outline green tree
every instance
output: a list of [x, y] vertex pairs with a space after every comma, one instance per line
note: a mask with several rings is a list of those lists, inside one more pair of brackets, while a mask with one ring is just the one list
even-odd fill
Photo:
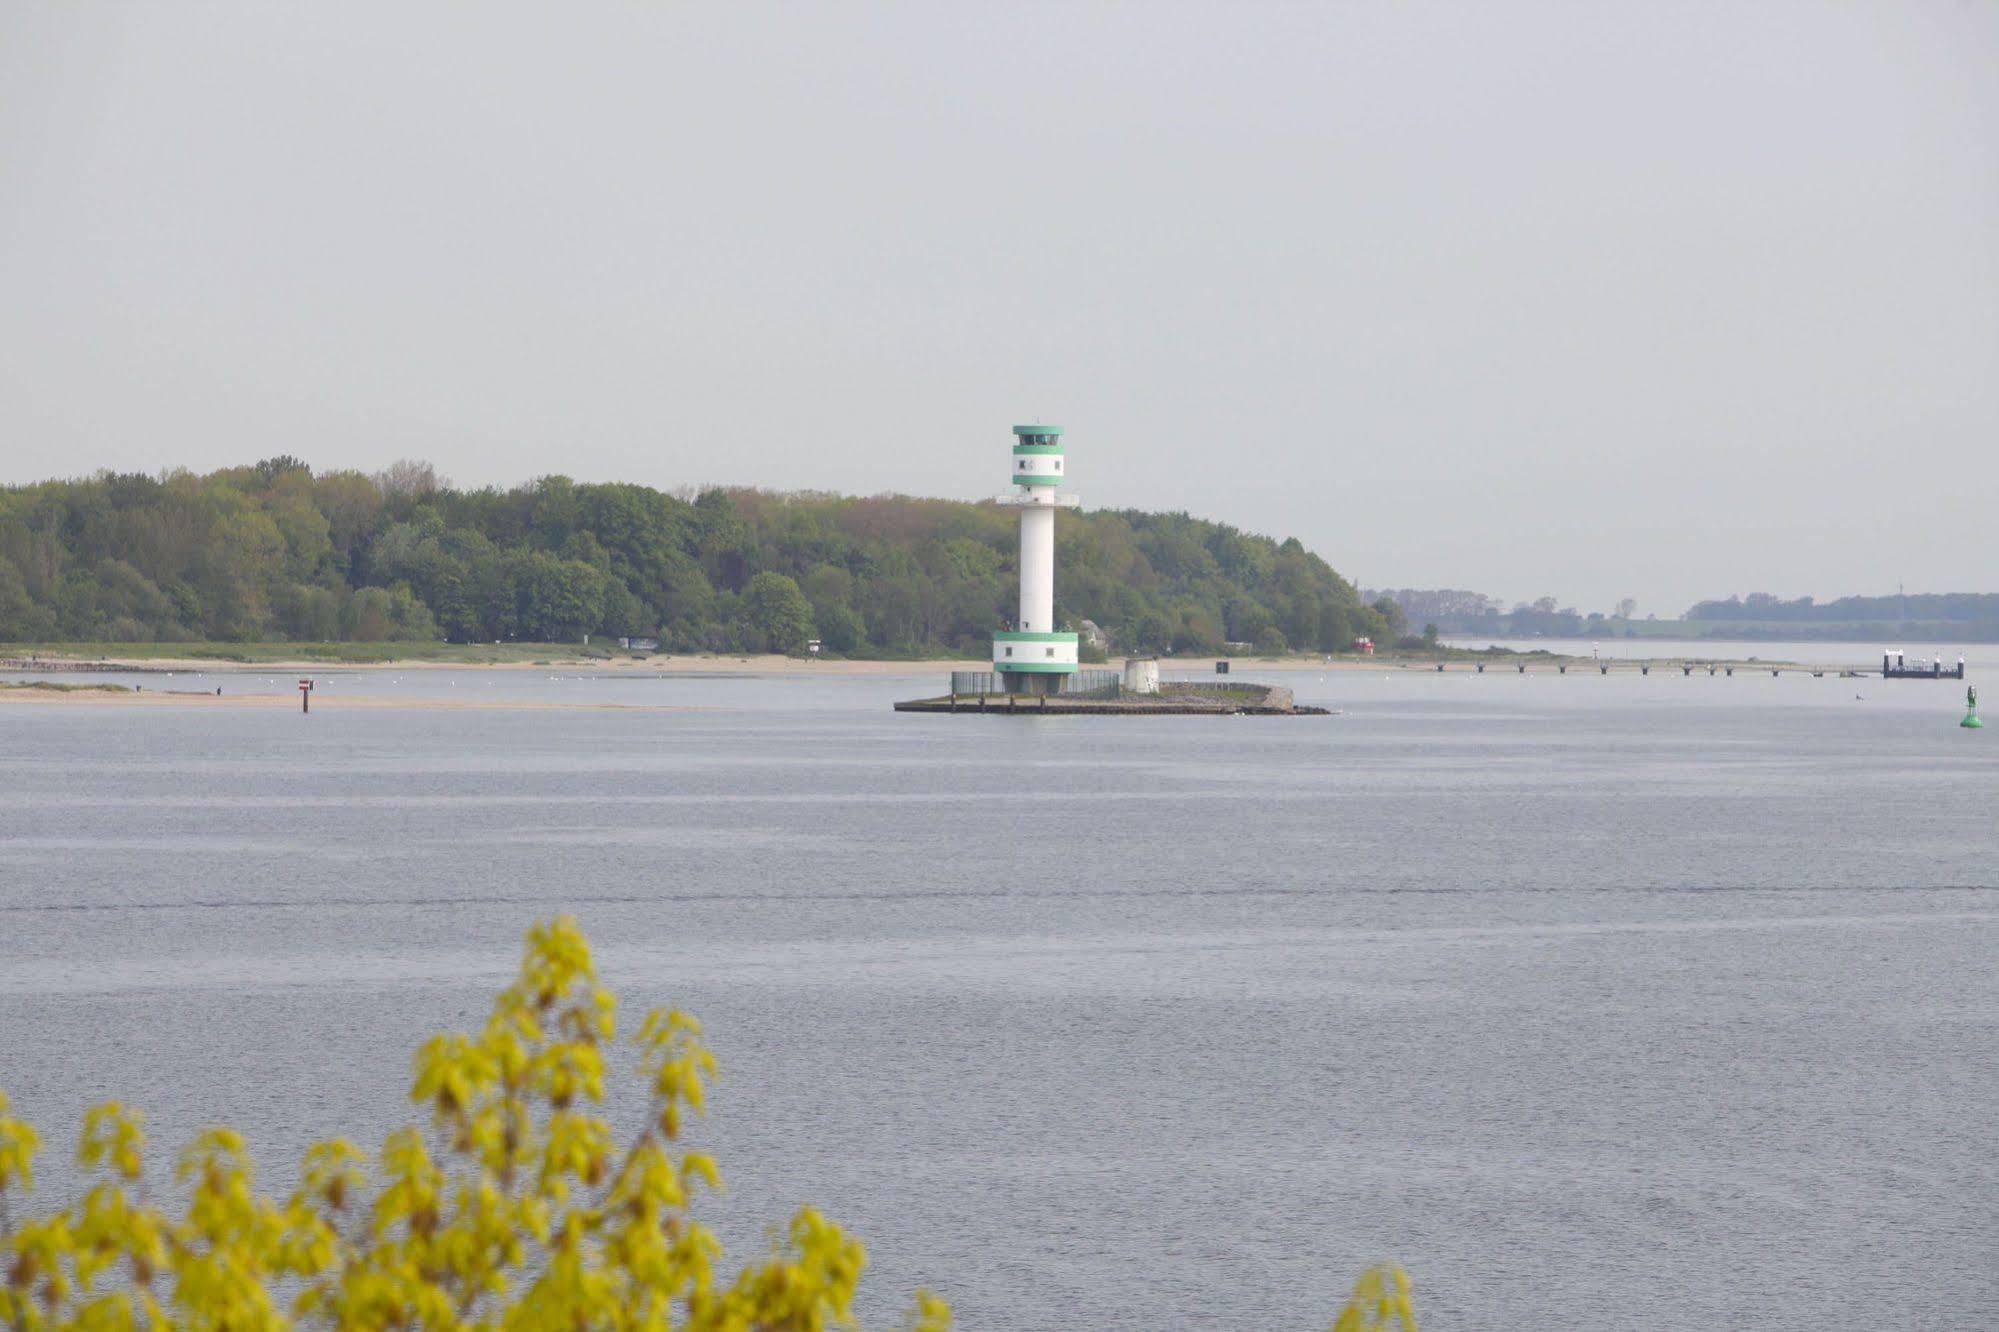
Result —
[[794, 652], [802, 649], [814, 626], [812, 608], [793, 579], [782, 574], [766, 571], [751, 576], [744, 590], [740, 612], [744, 622], [771, 651]]
[[254, 640], [262, 636], [269, 619], [271, 590], [281, 576], [286, 545], [274, 521], [237, 493], [218, 486], [207, 489], [213, 515], [209, 532], [193, 572], [207, 618], [204, 627], [212, 637], [227, 640]]
[[1372, 608], [1379, 617], [1389, 637], [1400, 637], [1406, 628], [1406, 616], [1400, 604], [1390, 597], [1382, 596], [1372, 603]]
[[697, 546], [703, 572], [713, 586], [731, 591], [740, 591], [746, 583], [753, 565], [754, 544], [748, 529], [737, 512], [736, 504], [728, 493], [720, 490], [709, 490], [699, 495], [693, 505]]
[[321, 475], [314, 480], [312, 493], [313, 503], [327, 519], [329, 542], [343, 562], [343, 569], [350, 567], [356, 551], [362, 549], [375, 532], [383, 506], [383, 496], [373, 481], [359, 472], [347, 471]]
[[282, 632], [293, 641], [333, 641], [350, 637], [348, 611], [355, 595], [346, 589], [293, 585], [282, 594], [275, 609], [276, 620]]
[[1204, 655], [1218, 654], [1226, 648], [1221, 625], [1215, 617], [1201, 609], [1189, 608], [1182, 611], [1180, 624], [1173, 633], [1172, 650], [1177, 653]]
[[649, 634], [657, 630], [656, 618], [621, 580], [606, 579], [600, 632], [613, 638], [631, 635]]
[[14, 564], [5, 559], [0, 559], [0, 641], [41, 641], [54, 636], [55, 627], [53, 615], [30, 598], [25, 581]]
[[534, 641], [571, 642], [598, 628], [603, 620], [606, 575], [592, 565], [576, 560], [564, 560], [540, 551], [526, 551], [514, 559], [519, 636]]
[[352, 641], [365, 642], [389, 641], [394, 635], [395, 624], [390, 595], [384, 588], [368, 587], [354, 594], [341, 618], [344, 638]]
[[814, 621], [818, 634], [827, 650], [844, 655], [856, 655], [865, 645], [865, 626], [860, 616], [845, 603], [836, 603], [814, 613]]
[[1140, 653], [1154, 654], [1166, 652], [1172, 648], [1175, 626], [1165, 613], [1157, 610], [1148, 610], [1140, 616], [1130, 634], [1133, 648]]
[[916, 578], [911, 575], [889, 575], [870, 579], [867, 585], [863, 614], [869, 640], [895, 653], [909, 653], [921, 645], [922, 604]]
[[1324, 604], [1318, 610], [1315, 643], [1321, 652], [1345, 651], [1349, 648], [1355, 635], [1351, 616], [1338, 604]]

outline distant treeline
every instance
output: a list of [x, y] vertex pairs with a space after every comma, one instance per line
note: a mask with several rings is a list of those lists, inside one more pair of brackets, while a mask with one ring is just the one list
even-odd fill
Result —
[[1622, 632], [1622, 625], [1635, 614], [1636, 602], [1628, 599], [1620, 604], [1613, 616], [1597, 610], [1585, 615], [1570, 607], [1561, 607], [1554, 597], [1544, 597], [1532, 603], [1517, 603], [1509, 611], [1501, 600], [1468, 590], [1404, 588], [1362, 592], [1372, 604], [1396, 607], [1406, 625], [1432, 627], [1442, 634], [1502, 637], [1570, 637]]
[[1508, 608], [1495, 598], [1462, 589], [1411, 589], [1361, 593], [1364, 598], [1395, 603], [1410, 625], [1435, 625], [1442, 634], [1501, 637], [1674, 637], [1766, 640], [1770, 639], [1887, 640], [1902, 638], [1986, 642], [1999, 641], [1999, 594], [1921, 594], [1867, 597], [1852, 596], [1821, 603], [1808, 596], [1788, 601], [1766, 593], [1699, 602], [1680, 619], [1636, 618], [1637, 602], [1627, 598], [1610, 611], [1579, 612], [1548, 597]]
[[[586, 635], [658, 637], [669, 651], [799, 650], [810, 637], [843, 655], [981, 654], [1015, 608], [1017, 516], [990, 503], [716, 489], [681, 497], [631, 483], [585, 484], [554, 475], [511, 489], [454, 490], [423, 463], [403, 463], [373, 477], [352, 471], [316, 473], [292, 457], [210, 473], [110, 474], [0, 489], [0, 641], [576, 641]], [[1355, 636], [1390, 638], [1400, 617], [1362, 603], [1352, 586], [1295, 539], [1279, 542], [1185, 515], [1103, 511], [1065, 515], [1058, 526], [1057, 617], [1073, 627], [1092, 619], [1120, 650], [1218, 652], [1233, 640], [1265, 650], [1345, 648]]]
[[1845, 597], [1820, 603], [1810, 596], [1787, 600], [1764, 592], [1700, 602], [1687, 612], [1686, 625], [1694, 634], [1750, 639], [1794, 638], [1863, 641], [1999, 642], [1999, 594], [1953, 593]]
[[1685, 619], [1696, 621], [1829, 622], [1950, 622], [1999, 626], [1999, 594], [1954, 593], [1875, 596], [1849, 596], [1821, 603], [1808, 596], [1787, 600], [1765, 593], [1752, 593], [1747, 596], [1699, 602], [1687, 612]]

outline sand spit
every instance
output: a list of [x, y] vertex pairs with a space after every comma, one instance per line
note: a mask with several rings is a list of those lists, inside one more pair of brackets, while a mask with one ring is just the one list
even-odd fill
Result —
[[[0, 687], [0, 706], [249, 708], [300, 711], [297, 695], [261, 693], [221, 693], [147, 688], [139, 691], [51, 690]], [[682, 713], [714, 712], [719, 709], [700, 706], [522, 700], [493, 700], [314, 693], [313, 711], [396, 710]]]
[[904, 661], [807, 659], [771, 654], [748, 656], [710, 655], [595, 658], [552, 656], [532, 661], [478, 662], [443, 660], [399, 660], [376, 662], [281, 660], [245, 662], [212, 658], [116, 657], [69, 658], [47, 655], [32, 658], [0, 654], [0, 672], [81, 674], [121, 672], [160, 675], [168, 674], [327, 675], [352, 672], [528, 672], [615, 676], [725, 675], [746, 677], [784, 675], [895, 676], [988, 668], [984, 661]]

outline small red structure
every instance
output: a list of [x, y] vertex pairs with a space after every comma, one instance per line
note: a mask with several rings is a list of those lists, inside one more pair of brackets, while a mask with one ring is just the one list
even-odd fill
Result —
[[1369, 656], [1374, 654], [1375, 646], [1371, 638], [1364, 636], [1354, 638], [1350, 649], [1359, 654]]
[[311, 678], [301, 678], [298, 683], [298, 687], [301, 693], [302, 712], [309, 713], [309, 703], [310, 693], [315, 685]]

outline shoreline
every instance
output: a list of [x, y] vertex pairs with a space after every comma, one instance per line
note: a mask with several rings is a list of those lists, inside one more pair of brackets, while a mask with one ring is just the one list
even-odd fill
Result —
[[[945, 660], [905, 661], [809, 659], [768, 655], [656, 657], [615, 661], [581, 657], [490, 663], [439, 661], [336, 663], [306, 661], [230, 662], [199, 658], [0, 658], [0, 675], [59, 678], [0, 680], [0, 706], [164, 706], [295, 709], [299, 703], [294, 689], [232, 689], [227, 682], [297, 675], [332, 680], [343, 674], [516, 675], [535, 671], [554, 677], [641, 680], [824, 678], [942, 683], [952, 671], [978, 670], [987, 663]], [[1230, 675], [1217, 675], [1214, 657], [1160, 659], [1162, 667], [1177, 679], [1257, 684], [1255, 676], [1389, 674], [1597, 675], [1602, 674], [1840, 674], [1839, 669], [1789, 661], [1733, 661], [1679, 657], [1609, 660], [1546, 655], [1453, 652], [1320, 660], [1307, 657], [1229, 657]], [[336, 692], [313, 701], [332, 708], [374, 710], [706, 712], [717, 708], [702, 704], [415, 696]], [[137, 673], [149, 678], [145, 684], [110, 683], [102, 676]], [[224, 689], [176, 687], [184, 680], [222, 681]], [[1120, 670], [1124, 659], [1114, 658], [1097, 669]]]
[[[625, 678], [703, 677], [726, 678], [802, 677], [910, 677], [993, 669], [986, 659], [833, 659], [764, 654], [711, 654], [609, 658], [554, 654], [532, 660], [466, 661], [433, 658], [354, 662], [305, 658], [242, 661], [202, 657], [13, 655], [0, 648], [0, 675], [88, 676], [114, 674], [235, 677], [268, 675], [333, 676], [349, 673], [530, 672]], [[1325, 658], [1320, 655], [1157, 657], [1163, 671], [1209, 676], [1225, 660], [1232, 671], [1341, 672], [1468, 670], [1483, 665], [1488, 671], [1524, 665], [1530, 673], [1567, 667], [1570, 671], [1607, 664], [1620, 673], [1646, 663], [1658, 669], [1715, 664], [1790, 671], [1814, 666], [1799, 660], [1685, 653], [1599, 657], [1545, 651], [1489, 653], [1458, 648], [1439, 652], [1414, 652]], [[1082, 668], [1121, 671], [1127, 659], [1115, 656]]]
[[390, 671], [565, 672], [644, 677], [687, 674], [748, 676], [810, 673], [852, 675], [905, 674], [980, 668], [982, 661], [910, 661], [792, 658], [780, 654], [656, 656], [607, 658], [557, 653], [530, 660], [489, 661], [417, 658], [365, 661], [301, 658], [243, 661], [212, 657], [72, 656], [38, 653], [31, 657], [0, 652], [0, 674], [75, 674], [220, 675], [377, 673]]
[[[991, 671], [986, 658], [905, 660], [798, 658], [779, 654], [656, 656], [641, 658], [605, 658], [553, 655], [531, 661], [463, 661], [427, 659], [352, 662], [303, 658], [248, 662], [202, 657], [159, 657], [22, 655], [0, 652], [0, 675], [87, 675], [108, 674], [245, 676], [279, 674], [332, 675], [350, 672], [550, 672], [642, 678], [685, 675], [733, 677], [804, 676], [883, 677], [930, 675], [960, 671]], [[1540, 666], [1591, 660], [1558, 654], [1487, 654], [1456, 651], [1437, 654], [1415, 653], [1366, 657], [1342, 656], [1328, 661], [1316, 655], [1158, 658], [1163, 670], [1213, 675], [1217, 660], [1230, 662], [1231, 670], [1344, 671], [1433, 668], [1440, 661], [1454, 666], [1479, 661], [1526, 661]], [[1122, 670], [1126, 658], [1114, 657], [1082, 669]]]
[[[0, 686], [0, 709], [8, 706], [157, 707], [177, 706], [301, 711], [295, 694], [254, 693], [216, 694], [211, 692], [158, 689], [98, 689], [50, 690]], [[342, 695], [336, 700], [321, 700], [321, 707], [339, 711], [366, 710], [532, 711], [672, 713], [709, 713], [723, 710], [703, 705], [490, 699], [486, 700], [430, 697], [387, 697], [379, 695]]]

